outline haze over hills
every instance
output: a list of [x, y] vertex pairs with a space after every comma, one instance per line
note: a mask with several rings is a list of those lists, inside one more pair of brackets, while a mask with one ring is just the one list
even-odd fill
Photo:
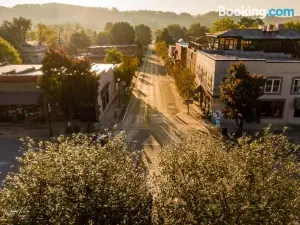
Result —
[[[145, 10], [137, 11], [119, 11], [115, 8], [111, 9], [96, 7], [87, 7], [54, 3], [50, 3], [48, 4], [35, 4], [17, 5], [11, 8], [5, 7], [0, 7], [0, 20], [1, 24], [5, 20], [11, 20], [12, 18], [21, 16], [32, 20], [33, 24], [36, 24], [40, 22], [48, 24], [73, 23], [78, 23], [83, 26], [97, 31], [101, 31], [107, 22], [127, 21], [133, 25], [142, 24], [147, 24], [154, 30], [164, 27], [170, 24], [177, 24], [188, 27], [193, 23], [198, 22], [211, 28], [212, 23], [220, 18], [217, 12], [211, 12], [201, 15], [193, 16], [187, 13], [176, 14], [172, 12], [150, 11]], [[271, 23], [284, 22], [292, 20], [300, 20], [300, 16], [292, 18], [266, 18], [264, 23]], [[233, 17], [234, 20], [239, 20], [239, 17]]]

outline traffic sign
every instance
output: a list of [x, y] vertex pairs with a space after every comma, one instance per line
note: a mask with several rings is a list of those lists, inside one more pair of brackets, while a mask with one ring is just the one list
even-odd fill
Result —
[[189, 105], [192, 104], [193, 104], [193, 100], [185, 100], [185, 104]]

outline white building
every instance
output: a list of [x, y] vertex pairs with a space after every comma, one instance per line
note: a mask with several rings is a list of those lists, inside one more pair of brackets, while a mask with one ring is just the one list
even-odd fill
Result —
[[92, 67], [92, 71], [96, 72], [100, 77], [99, 83], [98, 98], [97, 105], [98, 103], [98, 117], [99, 121], [100, 121], [102, 117], [113, 101], [116, 97], [118, 93], [117, 89], [116, 80], [114, 75], [114, 71], [118, 68], [119, 64], [94, 64]]

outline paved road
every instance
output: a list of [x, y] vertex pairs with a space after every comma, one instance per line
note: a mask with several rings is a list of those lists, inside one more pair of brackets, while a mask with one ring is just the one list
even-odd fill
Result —
[[157, 154], [161, 150], [161, 146], [166, 145], [176, 138], [175, 131], [182, 128], [186, 125], [175, 116], [180, 110], [177, 105], [176, 100], [171, 84], [172, 82], [166, 74], [166, 70], [162, 64], [161, 60], [154, 54], [153, 55], [150, 49], [145, 57], [144, 63], [138, 76], [131, 100], [126, 113], [122, 122], [119, 126], [124, 130], [129, 139], [133, 140], [136, 148], [140, 150], [144, 150], [152, 161], [156, 161]]
[[[19, 156], [21, 156], [20, 148], [21, 144], [18, 138], [12, 137], [0, 137], [0, 183], [3, 180], [9, 171], [13, 171], [15, 169], [10, 167], [17, 164], [15, 158]], [[0, 184], [1, 187], [1, 183]]]

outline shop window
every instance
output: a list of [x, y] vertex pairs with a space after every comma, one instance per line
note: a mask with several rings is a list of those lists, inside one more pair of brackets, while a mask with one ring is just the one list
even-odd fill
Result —
[[284, 106], [284, 101], [282, 100], [277, 100], [273, 101], [260, 101], [258, 106], [257, 109], [257, 116], [262, 117], [280, 118], [282, 118], [283, 114]]
[[294, 117], [298, 117], [296, 118], [300, 117], [300, 109], [295, 108], [294, 113]]

